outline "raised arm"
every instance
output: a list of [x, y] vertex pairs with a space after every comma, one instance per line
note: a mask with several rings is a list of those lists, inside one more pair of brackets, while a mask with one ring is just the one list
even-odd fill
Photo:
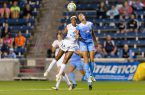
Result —
[[93, 40], [96, 46], [97, 43], [96, 36], [93, 30], [92, 29], [92, 34]]
[[54, 53], [55, 53], [56, 48], [52, 46], [51, 49], [53, 54]]
[[66, 27], [63, 32], [63, 34], [65, 37], [68, 31], [67, 27]]
[[77, 30], [73, 31], [75, 32], [75, 35], [76, 39], [79, 39], [80, 35], [79, 37], [79, 31]]

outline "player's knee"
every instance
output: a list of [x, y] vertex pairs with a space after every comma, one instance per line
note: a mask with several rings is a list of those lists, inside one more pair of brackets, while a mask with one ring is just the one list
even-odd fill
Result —
[[94, 62], [94, 58], [91, 58], [90, 61], [93, 62]]
[[63, 64], [67, 64], [68, 60], [69, 59], [64, 58], [63, 63]]
[[73, 69], [69, 69], [69, 73], [73, 72]]
[[88, 58], [85, 58], [84, 56], [84, 63], [88, 63], [89, 62]]
[[84, 60], [84, 62], [85, 64], [89, 62], [88, 60]]
[[65, 76], [65, 73], [63, 71], [62, 76]]
[[58, 62], [59, 58], [58, 55], [57, 57], [56, 55], [55, 60], [57, 60]]
[[84, 60], [84, 63], [88, 63], [89, 61], [88, 60]]

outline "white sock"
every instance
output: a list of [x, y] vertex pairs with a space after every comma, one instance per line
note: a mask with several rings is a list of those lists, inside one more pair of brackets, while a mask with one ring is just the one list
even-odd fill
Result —
[[53, 59], [46, 71], [46, 72], [50, 72], [50, 71], [52, 68], [56, 63], [57, 62], [56, 59]]
[[60, 79], [56, 82], [56, 88], [59, 89], [60, 81], [61, 83], [62, 78]]
[[63, 78], [69, 86], [71, 83], [69, 79], [67, 74], [65, 72], [65, 76], [64, 74]]
[[62, 63], [60, 67], [59, 73], [56, 75], [61, 76], [64, 71], [64, 70], [66, 66], [67, 65]]

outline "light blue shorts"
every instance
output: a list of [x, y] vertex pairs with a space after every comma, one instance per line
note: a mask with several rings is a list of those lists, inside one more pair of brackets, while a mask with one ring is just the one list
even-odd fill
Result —
[[93, 41], [89, 42], [84, 42], [80, 41], [79, 43], [80, 47], [80, 51], [84, 52], [85, 51], [90, 51], [88, 52], [93, 51], [95, 50], [94, 42]]
[[80, 61], [74, 61], [69, 64], [74, 67], [78, 70], [80, 71], [83, 70], [83, 63]]

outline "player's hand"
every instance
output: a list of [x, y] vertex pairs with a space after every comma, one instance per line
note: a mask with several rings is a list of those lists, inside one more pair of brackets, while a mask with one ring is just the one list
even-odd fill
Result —
[[75, 35], [75, 38], [78, 39], [79, 39], [79, 35]]

